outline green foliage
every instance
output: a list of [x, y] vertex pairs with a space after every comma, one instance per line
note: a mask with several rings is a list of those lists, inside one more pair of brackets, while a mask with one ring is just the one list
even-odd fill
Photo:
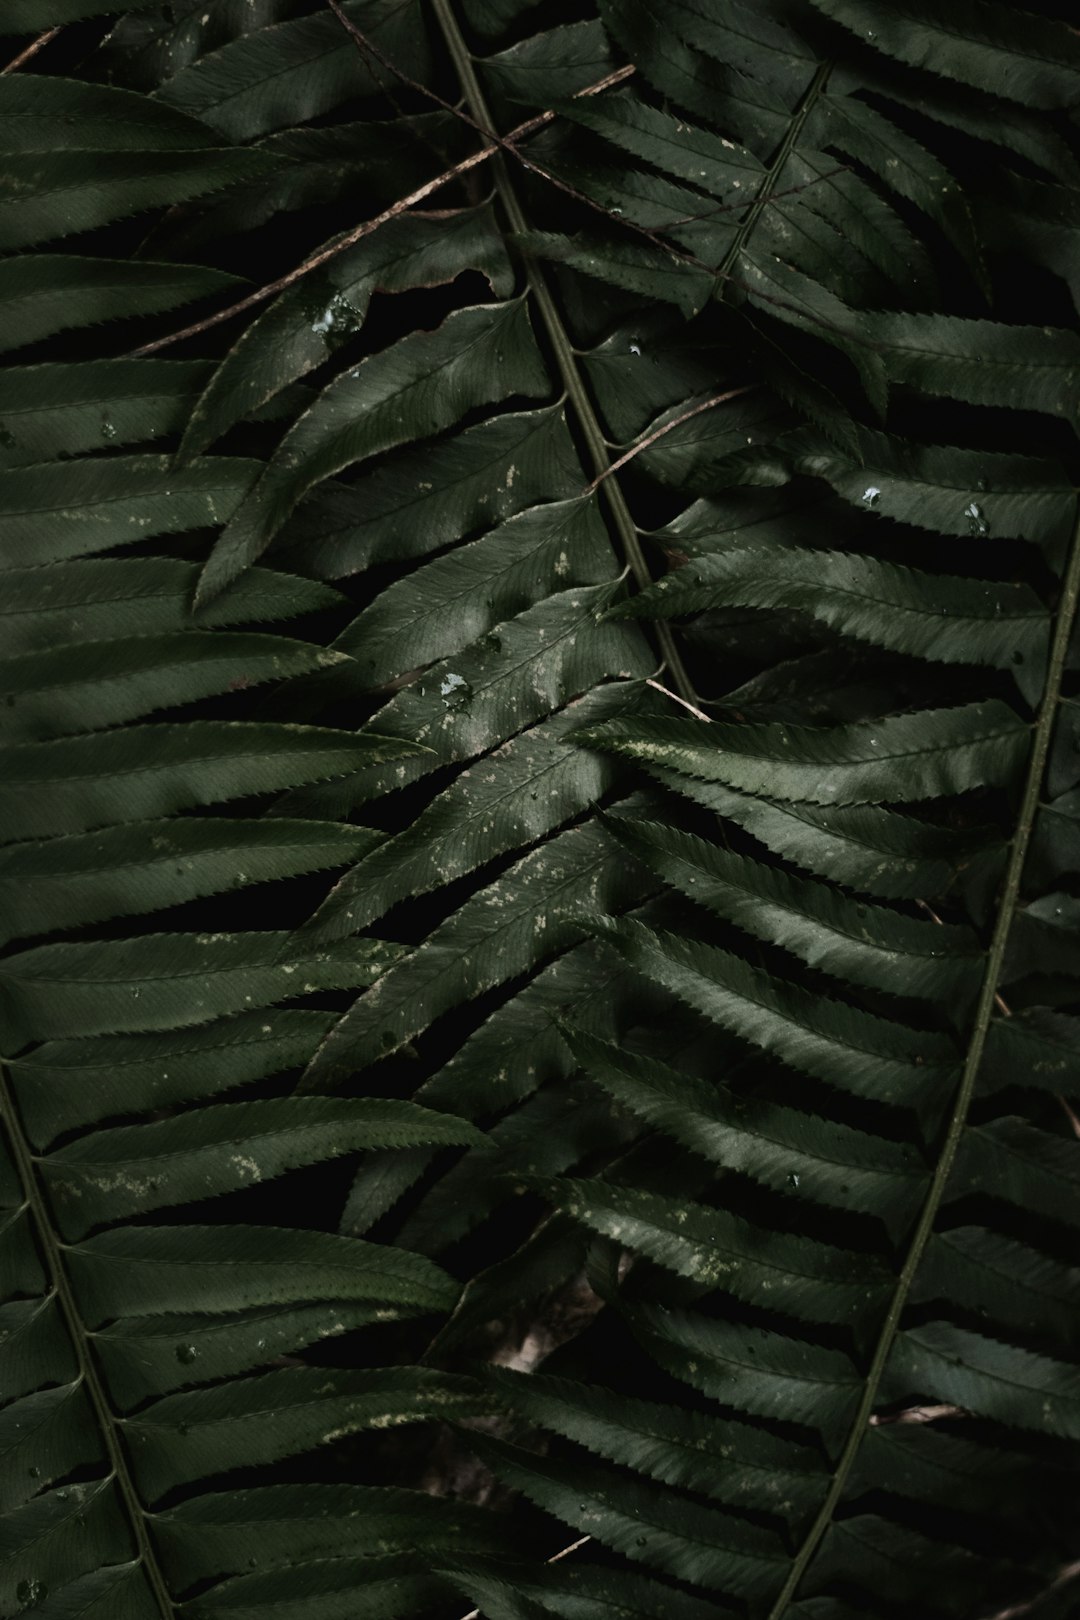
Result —
[[0, 1614], [99, 1620], [408, 1620], [707, 1620], [979, 1620], [1003, 1610], [1065, 1615], [1075, 1601], [1080, 1165], [1078, 320], [1080, 46], [1060, 7], [835, 0], [597, 0], [561, 17], [529, 0], [6, 0], [0, 170], [0, 624], [0, 1047]]

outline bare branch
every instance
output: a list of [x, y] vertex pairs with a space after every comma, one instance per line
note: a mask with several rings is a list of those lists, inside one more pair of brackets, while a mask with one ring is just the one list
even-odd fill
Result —
[[[841, 331], [837, 324], [815, 314], [809, 314], [799, 305], [751, 286], [728, 272], [723, 272], [665, 238], [659, 230], [651, 229], [618, 214], [539, 165], [519, 149], [515, 142], [523, 138], [524, 125], [502, 137], [483, 126], [465, 110], [452, 104], [427, 86], [411, 78], [345, 15], [338, 0], [326, 0], [329, 6], [350, 34], [365, 57], [373, 59], [406, 85], [473, 129], [488, 143], [506, 152], [527, 169], [611, 222], [644, 238], [665, 255], [700, 270], [718, 282], [723, 281], [752, 293], [764, 303], [798, 314], [811, 324], [826, 330]], [[572, 99], [592, 95], [636, 71], [632, 64], [607, 79], [578, 93]], [[841, 165], [791, 190], [801, 191], [850, 167]], [[724, 212], [729, 208], [749, 208], [755, 200], [749, 196], [742, 203], [719, 206], [716, 212]], [[686, 221], [673, 220], [662, 229], [669, 230]], [[787, 191], [765, 199], [770, 205]], [[867, 347], [877, 347], [865, 340]]]
[[[476, 167], [494, 155], [503, 143], [490, 142], [483, 147], [408, 194], [380, 213], [314, 253], [289, 272], [218, 312], [167, 336], [143, 345], [130, 352], [132, 357], [147, 355], [188, 337], [197, 335], [270, 298], [337, 256], [391, 220], [410, 210], [440, 188]], [[556, 112], [548, 110], [527, 120], [510, 133], [506, 140], [511, 141], [532, 133], [555, 119]], [[606, 76], [576, 94], [583, 96], [595, 94], [630, 76], [635, 70], [631, 65]]]
[[[592, 1540], [592, 1536], [584, 1536], [561, 1550], [545, 1561], [548, 1565], [553, 1564], [565, 1558]], [[463, 1616], [461, 1620], [481, 1620], [481, 1612], [478, 1608]]]
[[1020, 1620], [1020, 1617], [1028, 1614], [1046, 1598], [1080, 1576], [1080, 1561], [1075, 1561], [1063, 1567], [1046, 1590], [1040, 1593], [1034, 1598], [995, 1613], [989, 1620]]
[[61, 26], [58, 25], [41, 33], [15, 57], [0, 70], [0, 76], [16, 72], [23, 66], [61, 32]]
[[604, 480], [661, 439], [670, 431], [696, 416], [720, 404], [752, 391], [756, 385], [746, 385], [715, 396], [699, 404], [668, 422], [658, 429], [647, 434], [621, 456], [605, 468], [584, 490], [583, 494], [591, 494]]
[[896, 1424], [923, 1424], [936, 1422], [948, 1419], [966, 1418], [972, 1415], [963, 1408], [945, 1404], [935, 1404], [909, 1407], [893, 1414], [873, 1414], [869, 1419], [870, 1426], [884, 1426]]
[[645, 683], [683, 707], [701, 720], [711, 723], [711, 717], [706, 714], [699, 708], [682, 697], [672, 692], [654, 679], [650, 678]]

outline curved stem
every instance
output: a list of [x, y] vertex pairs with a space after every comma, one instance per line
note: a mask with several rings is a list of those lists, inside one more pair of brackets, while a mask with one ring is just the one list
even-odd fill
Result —
[[[653, 583], [638, 532], [624, 495], [615, 478], [610, 478], [610, 460], [604, 435], [577, 363], [577, 356], [542, 271], [528, 253], [524, 257], [529, 288], [538, 309], [566, 391], [586, 445], [595, 481], [600, 481], [614, 527], [639, 590]], [[473, 118], [486, 130], [494, 127], [466, 45], [448, 0], [432, 0], [433, 8]], [[501, 153], [492, 158], [497, 190], [510, 227], [515, 234], [527, 232], [528, 222]], [[660, 621], [654, 626], [660, 648], [674, 685], [685, 699], [692, 702], [696, 696], [669, 626]]]
[[1040, 792], [1056, 716], [1070, 638], [1080, 597], [1080, 524], [1078, 520], [1062, 591], [1043, 698], [1036, 724], [1029, 765], [993, 935], [962, 1074], [938, 1164], [876, 1346], [859, 1405], [827, 1495], [791, 1567], [789, 1575], [767, 1618], [780, 1620], [833, 1517], [868, 1426], [907, 1297], [933, 1228], [966, 1122], [998, 994], [997, 988], [1019, 895], [1021, 879], [1038, 808]]
[[62, 1245], [57, 1238], [36, 1172], [35, 1159], [25, 1139], [4, 1069], [0, 1066], [0, 1114], [4, 1118], [15, 1164], [23, 1187], [24, 1196], [36, 1228], [42, 1254], [88, 1396], [101, 1433], [108, 1460], [129, 1517], [138, 1555], [162, 1620], [174, 1620], [175, 1610], [152, 1546], [145, 1513], [120, 1440], [117, 1419], [93, 1357], [88, 1335], [63, 1262]]

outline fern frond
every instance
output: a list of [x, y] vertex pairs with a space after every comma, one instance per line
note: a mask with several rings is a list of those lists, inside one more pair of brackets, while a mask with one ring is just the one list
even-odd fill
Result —
[[1076, 380], [1077, 44], [1055, 7], [973, 0], [943, 18], [918, 0], [596, 0], [562, 19], [525, 0], [258, 0], [257, 5], [8, 0], [0, 108], [6, 258], [0, 265], [0, 603], [3, 1139], [0, 1150], [0, 1610], [101, 1620], [450, 1620], [474, 1603], [486, 1620], [697, 1620], [731, 1610], [755, 1620], [975, 1620], [1052, 1592], [1076, 1556], [1078, 1037]]

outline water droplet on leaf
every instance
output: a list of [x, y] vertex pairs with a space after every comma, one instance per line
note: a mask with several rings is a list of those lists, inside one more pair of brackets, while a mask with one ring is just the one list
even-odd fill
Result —
[[964, 508], [964, 514], [968, 521], [968, 530], [971, 535], [977, 537], [986, 537], [989, 533], [989, 525], [982, 509], [977, 502], [972, 501]]
[[473, 694], [471, 687], [463, 676], [450, 671], [441, 680], [439, 690], [445, 707], [452, 711], [463, 709], [470, 703]]
[[363, 314], [340, 293], [336, 293], [311, 323], [311, 332], [324, 339], [328, 346], [336, 346], [360, 329], [363, 323]]

